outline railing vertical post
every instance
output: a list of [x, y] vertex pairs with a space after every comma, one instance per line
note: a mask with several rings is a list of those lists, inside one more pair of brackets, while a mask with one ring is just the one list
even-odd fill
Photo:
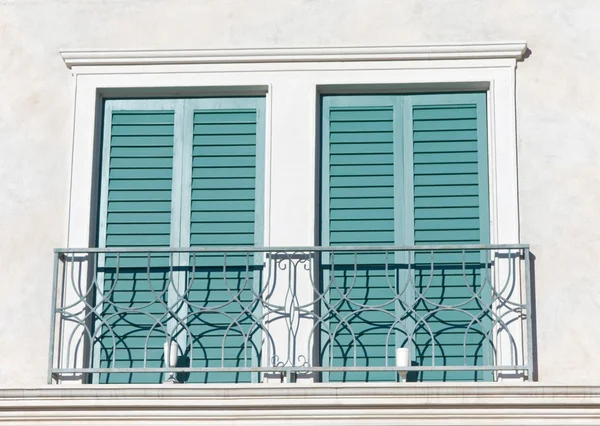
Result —
[[56, 311], [57, 297], [58, 275], [58, 269], [59, 255], [58, 251], [55, 251], [54, 256], [53, 276], [53, 280], [51, 302], [51, 306], [50, 333], [49, 350], [48, 373], [48, 384], [52, 384], [52, 372], [54, 360], [54, 352], [56, 324]]
[[531, 276], [530, 253], [529, 248], [525, 248], [524, 251], [525, 273], [526, 299], [526, 312], [527, 334], [527, 360], [526, 362], [528, 374], [527, 379], [529, 381], [533, 379], [533, 327], [531, 291]]

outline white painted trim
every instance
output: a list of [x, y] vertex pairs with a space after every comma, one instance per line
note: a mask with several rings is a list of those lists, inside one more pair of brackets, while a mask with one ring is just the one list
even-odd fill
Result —
[[95, 49], [61, 49], [60, 53], [67, 67], [106, 65], [142, 65], [240, 63], [308, 62], [354, 61], [427, 60], [507, 58], [521, 60], [526, 50], [526, 43], [521, 41], [490, 43], [459, 43], [371, 47], [339, 47], [293, 48], [231, 49], [209, 49], [199, 50], [189, 49], [167, 50], [149, 50], [135, 49], [117, 50]]
[[488, 424], [531, 425], [597, 424], [600, 420], [600, 386], [580, 387], [527, 385], [511, 386], [494, 384], [486, 385], [470, 385], [376, 383], [351, 385], [299, 384], [270, 386], [262, 384], [252, 385], [207, 385], [201, 386], [183, 385], [107, 386], [60, 386], [31, 389], [5, 389], [0, 392], [0, 422], [16, 424], [103, 424], [117, 422], [121, 424], [193, 424], [314, 425], [348, 424], [357, 425], [484, 425]]

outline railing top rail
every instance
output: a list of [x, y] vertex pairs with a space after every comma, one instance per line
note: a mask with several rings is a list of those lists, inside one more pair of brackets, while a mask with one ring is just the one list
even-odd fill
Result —
[[208, 252], [362, 252], [385, 251], [446, 251], [481, 250], [522, 250], [531, 248], [528, 244], [475, 244], [455, 245], [382, 246], [274, 246], [270, 247], [258, 246], [214, 246], [208, 247], [204, 246], [190, 247], [120, 247], [98, 248], [55, 248], [55, 252], [61, 254], [102, 253], [185, 253]]

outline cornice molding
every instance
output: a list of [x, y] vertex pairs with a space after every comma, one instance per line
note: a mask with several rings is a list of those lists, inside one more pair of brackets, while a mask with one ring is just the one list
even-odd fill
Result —
[[514, 384], [490, 383], [405, 383], [384, 382], [380, 383], [306, 383], [284, 384], [209, 384], [205, 385], [183, 384], [139, 385], [47, 385], [37, 388], [8, 388], [0, 389], [0, 406], [7, 400], [16, 399], [23, 400], [90, 399], [97, 400], [102, 399], [109, 400], [126, 398], [143, 399], [153, 398], [162, 399], [200, 398], [239, 399], [284, 398], [297, 397], [304, 398], [337, 397], [403, 397], [399, 403], [406, 402], [406, 398], [431, 400], [432, 396], [439, 399], [474, 398], [492, 398], [499, 397], [504, 400], [508, 398], [595, 398], [600, 404], [600, 386], [579, 386], [555, 385], [521, 382]]
[[600, 420], [600, 386], [554, 386], [533, 384], [504, 385], [500, 384], [381, 384], [350, 384], [210, 385], [90, 386], [54, 386], [35, 389], [0, 389], [0, 421], [25, 423], [42, 420], [64, 424], [68, 423], [117, 421], [121, 423], [160, 424], [174, 424], [193, 421], [197, 424], [228, 424], [235, 422], [266, 425], [286, 423], [320, 425], [336, 423], [369, 425], [384, 424], [449, 424], [542, 424], [546, 425], [563, 424], [567, 418], [570, 424], [597, 424]]
[[126, 49], [115, 50], [101, 49], [61, 49], [60, 53], [67, 67], [110, 65], [173, 65], [196, 64], [270, 63], [311, 62], [397, 61], [422, 60], [485, 59], [523, 59], [527, 48], [526, 41], [514, 42], [431, 44], [402, 46], [356, 47], [281, 48], [243, 49], [205, 49], [201, 50], [187, 49], [162, 50]]

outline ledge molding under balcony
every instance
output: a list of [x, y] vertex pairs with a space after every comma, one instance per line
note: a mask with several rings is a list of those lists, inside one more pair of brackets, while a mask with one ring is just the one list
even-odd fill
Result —
[[0, 422], [25, 424], [42, 420], [49, 424], [78, 424], [84, 420], [89, 424], [112, 422], [132, 424], [228, 424], [235, 423], [268, 425], [281, 424], [309, 424], [313, 425], [338, 424], [368, 425], [441, 424], [481, 425], [490, 424], [549, 425], [568, 424], [597, 424], [600, 420], [600, 387], [529, 384], [401, 384], [372, 383], [365, 384], [202, 385], [163, 385], [49, 386], [40, 388], [0, 390]]

